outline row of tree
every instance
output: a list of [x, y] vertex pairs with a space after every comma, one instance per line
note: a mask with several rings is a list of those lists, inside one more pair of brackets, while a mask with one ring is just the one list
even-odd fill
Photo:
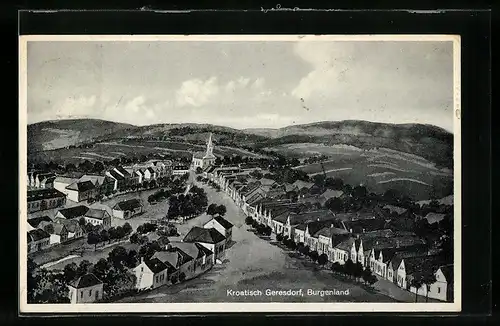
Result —
[[179, 217], [191, 217], [196, 216], [200, 214], [207, 208], [208, 202], [207, 195], [203, 189], [193, 185], [189, 191], [186, 195], [182, 194], [176, 195], [171, 196], [169, 200], [169, 206], [167, 214], [167, 218], [171, 219]]
[[162, 201], [168, 198], [172, 195], [169, 190], [162, 189], [148, 196], [148, 199], [147, 199], [150, 204], [153, 203]]
[[131, 225], [127, 222], [122, 226], [112, 227], [108, 229], [103, 229], [99, 231], [93, 230], [87, 234], [87, 243], [94, 246], [94, 251], [98, 245], [96, 244], [109, 242], [123, 239], [129, 235], [132, 231]]

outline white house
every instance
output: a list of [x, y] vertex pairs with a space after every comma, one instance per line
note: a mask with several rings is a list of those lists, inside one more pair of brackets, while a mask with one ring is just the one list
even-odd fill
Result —
[[168, 266], [157, 258], [150, 259], [145, 261], [141, 256], [141, 261], [139, 265], [132, 269], [136, 277], [136, 289], [140, 290], [149, 289], [153, 289], [159, 287], [168, 283]]
[[94, 274], [90, 273], [84, 275], [73, 281], [68, 284], [69, 292], [69, 297], [72, 304], [85, 303], [92, 303], [102, 299], [103, 295], [103, 282], [97, 278]]
[[216, 216], [202, 226], [205, 228], [214, 228], [226, 238], [226, 244], [231, 242], [232, 240], [232, 232], [233, 224], [228, 221], [222, 217], [218, 216]]
[[103, 228], [107, 229], [111, 227], [111, 217], [107, 211], [102, 209], [99, 209], [89, 208], [85, 214], [83, 215], [83, 219], [84, 217], [86, 223], [89, 223], [93, 225], [101, 225], [104, 227]]
[[95, 198], [97, 194], [97, 189], [95, 185], [91, 181], [87, 180], [88, 181], [78, 181], [74, 183], [69, 185], [65, 188], [63, 192], [67, 194], [67, 198], [75, 202], [79, 202], [87, 200], [91, 198]]

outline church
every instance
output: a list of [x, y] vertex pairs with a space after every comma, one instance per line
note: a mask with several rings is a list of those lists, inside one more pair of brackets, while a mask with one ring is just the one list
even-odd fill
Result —
[[192, 166], [194, 170], [198, 167], [202, 169], [206, 168], [206, 167], [214, 164], [216, 159], [216, 158], [213, 153], [213, 149], [212, 134], [210, 133], [208, 142], [206, 152], [197, 152], [193, 153]]

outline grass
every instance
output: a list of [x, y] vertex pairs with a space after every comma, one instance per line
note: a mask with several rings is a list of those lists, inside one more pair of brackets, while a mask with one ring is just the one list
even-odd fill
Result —
[[[453, 184], [453, 177], [451, 171], [440, 169], [424, 159], [413, 155], [383, 149], [367, 151], [359, 151], [348, 147], [344, 149], [338, 148], [328, 154], [330, 159], [322, 163], [327, 176], [342, 178], [344, 182], [353, 185], [365, 185], [370, 192], [383, 193], [389, 189], [395, 189], [407, 195], [416, 200], [424, 200], [433, 197], [440, 198], [452, 194]], [[310, 175], [323, 174], [322, 164], [316, 163], [297, 167]]]

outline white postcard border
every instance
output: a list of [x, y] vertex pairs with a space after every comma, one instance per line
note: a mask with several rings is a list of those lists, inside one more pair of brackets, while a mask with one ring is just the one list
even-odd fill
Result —
[[[441, 313], [461, 311], [462, 304], [461, 273], [462, 260], [461, 251], [461, 109], [460, 36], [454, 35], [91, 35], [25, 35], [19, 37], [19, 169], [19, 265], [19, 305], [20, 313], [105, 313], [191, 313], [258, 312], [320, 312], [436, 312]], [[27, 211], [27, 101], [27, 41], [79, 41], [83, 42], [96, 41], [203, 41], [294, 41], [449, 41], [453, 42], [454, 88], [454, 107], [453, 111], [454, 131], [454, 282], [454, 303], [448, 303], [275, 303], [120, 303], [68, 304], [27, 304], [27, 282], [27, 247], [26, 225]]]

